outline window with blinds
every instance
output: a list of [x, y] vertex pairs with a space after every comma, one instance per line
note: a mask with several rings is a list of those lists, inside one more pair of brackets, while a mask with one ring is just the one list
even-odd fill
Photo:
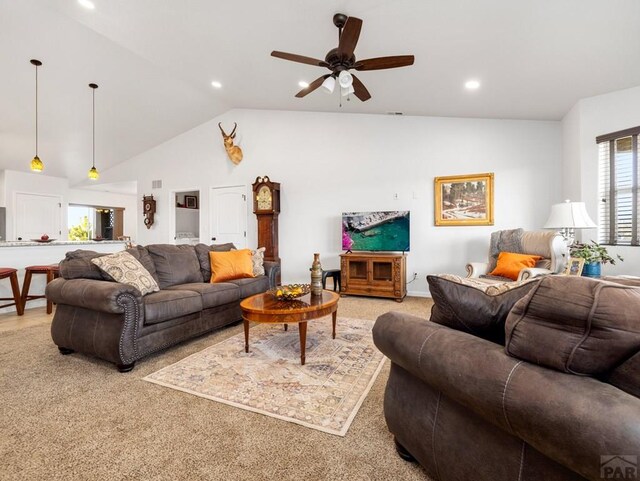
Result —
[[600, 203], [598, 212], [599, 228], [599, 243], [614, 245], [640, 245], [638, 227], [638, 156], [639, 152], [638, 143], [638, 136], [640, 132], [640, 127], [634, 128], [597, 137], [599, 153], [599, 193]]

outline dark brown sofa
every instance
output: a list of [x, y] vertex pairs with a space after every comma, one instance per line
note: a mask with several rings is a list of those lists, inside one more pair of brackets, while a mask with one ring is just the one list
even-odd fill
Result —
[[407, 314], [390, 312], [377, 319], [373, 332], [376, 345], [392, 362], [384, 403], [384, 415], [401, 457], [418, 460], [433, 480], [517, 481], [588, 480], [613, 479], [618, 469], [627, 474], [635, 469], [640, 445], [640, 289], [591, 279], [565, 276], [549, 276], [536, 283], [528, 294], [516, 302], [506, 319], [506, 346]]
[[48, 283], [45, 296], [57, 304], [51, 328], [52, 339], [64, 355], [75, 351], [94, 356], [114, 363], [121, 372], [130, 371], [138, 360], [152, 353], [220, 327], [233, 323], [241, 319], [240, 300], [265, 291], [274, 285], [279, 266], [275, 263], [265, 262], [265, 275], [213, 284], [209, 283], [210, 275], [209, 250], [230, 250], [231, 244], [212, 246], [201, 244], [197, 246], [158, 244], [145, 247], [138, 246], [127, 250], [151, 273], [159, 285], [160, 291], [142, 296], [137, 288], [111, 281], [90, 260], [103, 254], [81, 250], [70, 252], [60, 264], [60, 278]]

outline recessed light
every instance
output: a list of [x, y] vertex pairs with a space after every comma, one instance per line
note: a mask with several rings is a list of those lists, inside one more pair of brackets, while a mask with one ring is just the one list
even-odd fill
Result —
[[309, 83], [308, 83], [304, 81], [299, 81], [298, 84], [301, 88], [307, 88], [309, 87]]
[[84, 7], [91, 10], [95, 9], [95, 5], [92, 1], [88, 0], [78, 0], [78, 3]]
[[222, 85], [220, 82], [216, 81], [212, 81], [211, 84], [214, 88], [219, 89], [223, 86]]
[[469, 90], [475, 90], [479, 88], [480, 86], [480, 82], [476, 80], [470, 80], [465, 83], [465, 88]]

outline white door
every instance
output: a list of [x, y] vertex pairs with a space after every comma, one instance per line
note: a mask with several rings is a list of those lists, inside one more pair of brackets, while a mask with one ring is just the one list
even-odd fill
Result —
[[247, 219], [247, 198], [245, 186], [234, 186], [232, 187], [215, 187], [211, 189], [211, 242], [217, 244], [232, 242], [239, 249], [246, 248], [247, 243], [246, 239]]
[[16, 198], [15, 221], [16, 228], [15, 235], [15, 239], [21, 238], [23, 240], [38, 239], [45, 234], [54, 239], [60, 239], [61, 233], [61, 197], [53, 195], [45, 195], [22, 193], [17, 193]]

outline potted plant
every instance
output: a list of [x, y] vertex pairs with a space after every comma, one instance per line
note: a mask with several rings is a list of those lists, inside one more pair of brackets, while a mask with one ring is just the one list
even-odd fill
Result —
[[[600, 277], [601, 273], [601, 266], [608, 263], [615, 265], [616, 260], [608, 254], [607, 248], [592, 240], [590, 243], [575, 242], [570, 248], [570, 253], [571, 257], [581, 258], [585, 261], [582, 274], [583, 276], [592, 277]], [[620, 255], [616, 255], [617, 259], [621, 261], [625, 260]]]

